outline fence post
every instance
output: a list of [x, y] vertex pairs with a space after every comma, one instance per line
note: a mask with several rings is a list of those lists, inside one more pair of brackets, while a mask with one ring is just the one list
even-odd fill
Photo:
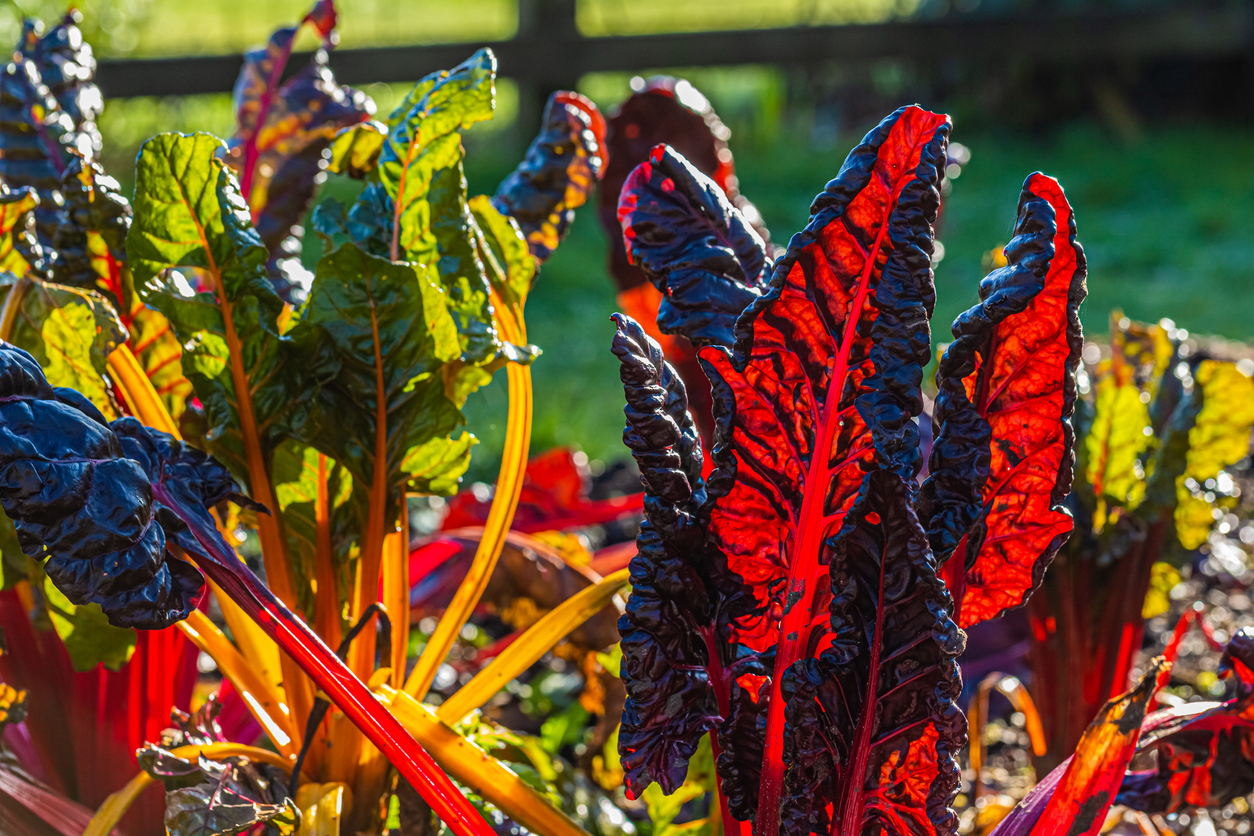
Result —
[[[518, 38], [532, 41], [550, 42], [554, 50], [568, 49], [570, 43], [580, 38], [576, 20], [576, 0], [518, 0]], [[578, 72], [574, 69], [577, 62], [571, 61], [568, 65], [573, 71], [569, 77], [538, 80], [529, 79], [518, 81], [519, 107], [516, 129], [522, 143], [527, 143], [540, 127], [543, 108], [549, 96], [557, 89], [574, 89], [578, 81]], [[502, 68], [502, 75], [509, 75], [509, 68]]]

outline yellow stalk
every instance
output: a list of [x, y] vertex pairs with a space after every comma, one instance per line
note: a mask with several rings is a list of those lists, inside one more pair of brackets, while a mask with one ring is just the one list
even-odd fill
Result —
[[383, 685], [377, 690], [394, 715], [432, 756], [438, 765], [454, 779], [467, 786], [530, 831], [548, 836], [589, 836], [582, 828], [561, 810], [551, 804], [505, 765], [464, 738], [434, 715], [430, 707], [419, 702], [407, 693]]
[[609, 576], [569, 598], [526, 631], [484, 669], [437, 709], [437, 717], [445, 723], [454, 724], [487, 702], [513, 679], [520, 675], [569, 633], [609, 603], [613, 596], [629, 582], [629, 570], [623, 569]]
[[117, 390], [121, 393], [131, 413], [146, 425], [181, 439], [177, 425], [164, 405], [148, 377], [127, 345], [122, 343], [107, 358], [108, 370]]
[[[140, 772], [120, 790], [110, 795], [98, 809], [81, 836], [109, 836], [131, 805], [154, 781], [146, 772]], [[211, 760], [221, 760], [233, 756], [245, 757], [257, 762], [273, 765], [291, 772], [292, 760], [261, 748], [233, 743], [213, 743], [202, 745], [192, 745], [174, 748], [171, 753], [183, 759], [193, 760], [202, 755]]]
[[10, 340], [16, 320], [17, 314], [20, 309], [22, 300], [27, 290], [32, 284], [29, 279], [21, 279], [14, 285], [10, 289], [6, 296], [3, 306], [0, 310], [0, 340]]
[[192, 610], [188, 618], [176, 624], [199, 649], [212, 657], [222, 672], [244, 699], [250, 711], [266, 731], [270, 738], [283, 756], [295, 755], [294, 741], [300, 736], [293, 731], [289, 709], [282, 701], [281, 694], [267, 682], [207, 616], [199, 610]]
[[[427, 695], [440, 665], [444, 662], [453, 643], [481, 598], [498, 560], [518, 504], [529, 450], [532, 412], [532, 387], [529, 367], [512, 363], [506, 366], [509, 398], [509, 410], [502, 465], [488, 517], [471, 566], [440, 621], [412, 673], [406, 681], [404, 691], [420, 700]], [[497, 323], [503, 338], [512, 342], [526, 341], [520, 310], [510, 317], [498, 316]]]
[[307, 783], [297, 791], [296, 805], [302, 812], [300, 828], [296, 836], [340, 836], [343, 819], [352, 808], [353, 795], [344, 783], [335, 782], [323, 784]]
[[383, 582], [382, 602], [386, 608], [392, 623], [392, 645], [390, 649], [392, 672], [391, 684], [398, 688], [403, 686], [408, 654], [408, 642], [410, 621], [409, 586], [409, 531], [406, 501], [403, 497], [401, 515], [401, 530], [389, 535], [384, 545]]
[[975, 775], [973, 797], [979, 798], [984, 790], [981, 774], [986, 752], [984, 734], [989, 715], [988, 702], [991, 691], [995, 690], [1007, 698], [1015, 709], [1025, 716], [1025, 726], [1034, 754], [1038, 757], [1043, 756], [1047, 750], [1041, 719], [1033, 701], [1027, 690], [1016, 677], [994, 672], [986, 676], [980, 683], [968, 707], [969, 727], [970, 763]]

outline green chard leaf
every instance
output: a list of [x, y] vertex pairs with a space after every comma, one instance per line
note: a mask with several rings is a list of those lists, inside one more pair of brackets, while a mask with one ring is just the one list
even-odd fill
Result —
[[482, 236], [482, 243], [488, 247], [483, 259], [488, 267], [488, 276], [501, 299], [508, 307], [521, 309], [533, 284], [537, 271], [537, 260], [531, 255], [526, 239], [515, 219], [500, 212], [492, 205], [489, 196], [479, 195], [469, 200], [469, 206]]
[[51, 386], [72, 388], [85, 395], [110, 421], [120, 416], [105, 382], [108, 355], [126, 339], [125, 331], [113, 309], [99, 293], [50, 283], [26, 276], [14, 283], [6, 300], [3, 318], [12, 320], [8, 341], [32, 354], [42, 367]]
[[330, 149], [331, 153], [327, 168], [331, 173], [346, 174], [356, 179], [361, 179], [374, 170], [388, 133], [387, 126], [375, 121], [367, 121], [341, 130], [332, 141]]
[[37, 247], [34, 225], [34, 210], [39, 204], [39, 194], [30, 186], [12, 190], [0, 183], [0, 270], [22, 276], [31, 268], [26, 255]]
[[[303, 420], [319, 375], [331, 374], [330, 357], [313, 346], [297, 346], [280, 325], [283, 303], [266, 277], [267, 252], [251, 224], [249, 212], [233, 175], [218, 158], [224, 144], [208, 134], [162, 134], [145, 143], [138, 159], [134, 221], [127, 239], [127, 250], [135, 285], [146, 303], [164, 315], [185, 348], [182, 366], [204, 407], [212, 451], [248, 483], [240, 431], [240, 416], [232, 362], [239, 363], [250, 382], [249, 402], [260, 440], [269, 451]], [[195, 291], [175, 268], [193, 268], [207, 277], [208, 290]]]
[[26, 579], [29, 563], [28, 559], [21, 549], [14, 523], [0, 507], [0, 590], [7, 591], [11, 589], [19, 582]]
[[136, 645], [137, 635], [134, 629], [111, 626], [99, 603], [74, 605], [45, 574], [42, 586], [43, 597], [53, 628], [61, 639], [76, 671], [83, 672], [95, 669], [101, 663], [109, 670], [117, 671], [130, 660]]
[[[321, 387], [301, 439], [335, 459], [347, 469], [359, 486], [368, 490], [374, 482], [376, 467], [384, 466], [387, 498], [386, 518], [391, 519], [411, 478], [410, 469], [421, 473], [428, 484], [456, 478], [463, 466], [465, 439], [449, 440], [448, 435], [465, 420], [445, 394], [442, 367], [458, 354], [457, 340], [439, 303], [440, 290], [416, 267], [372, 256], [350, 242], [320, 259], [308, 300], [293, 334], [305, 342], [326, 344], [338, 359], [338, 372]], [[377, 462], [376, 450], [382, 437], [386, 461]], [[411, 459], [408, 454], [417, 447], [421, 452]]]

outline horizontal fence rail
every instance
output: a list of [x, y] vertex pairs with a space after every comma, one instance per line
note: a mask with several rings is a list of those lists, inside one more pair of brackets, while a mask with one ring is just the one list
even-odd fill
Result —
[[[1244, 5], [1212, 9], [1178, 8], [1152, 12], [943, 19], [855, 25], [820, 26], [633, 36], [579, 37], [570, 26], [526, 27], [517, 38], [493, 42], [341, 49], [331, 53], [331, 64], [339, 81], [346, 84], [414, 81], [434, 71], [456, 65], [478, 47], [489, 46], [497, 53], [502, 75], [543, 85], [569, 84], [585, 73], [681, 67], [770, 63], [788, 65], [898, 58], [932, 63], [952, 59], [1025, 59], [1051, 61], [1185, 57], [1210, 58], [1254, 53], [1254, 7]], [[243, 61], [240, 55], [100, 60], [97, 79], [104, 95], [113, 98], [231, 92]]]

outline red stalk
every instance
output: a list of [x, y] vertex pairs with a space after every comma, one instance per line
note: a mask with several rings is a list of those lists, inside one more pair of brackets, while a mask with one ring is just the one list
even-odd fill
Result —
[[[243, 562], [223, 547], [214, 529], [196, 516], [182, 516], [204, 553], [197, 565], [271, 637], [332, 700], [418, 791], [433, 811], [460, 836], [493, 836], [493, 831], [432, 758], [339, 658], [257, 578]], [[178, 509], [180, 504], [171, 498], [161, 482], [153, 484], [154, 498], [169, 508]]]
[[[707, 671], [715, 694], [720, 716], [725, 719], [730, 714], [730, 684], [727, 671], [723, 666], [714, 629], [711, 627], [701, 628], [700, 632], [706, 644], [709, 661]], [[716, 771], [715, 780], [718, 786], [717, 796], [720, 803], [723, 829], [726, 836], [742, 836], [744, 823], [731, 816], [728, 809], [726, 794], [722, 791], [721, 780]], [[717, 730], [712, 730], [710, 734], [712, 755], [716, 765], [721, 753], [721, 748], [718, 742]]]

